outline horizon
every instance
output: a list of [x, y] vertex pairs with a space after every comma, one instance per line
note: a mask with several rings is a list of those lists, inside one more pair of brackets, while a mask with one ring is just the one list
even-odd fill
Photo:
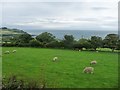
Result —
[[[85, 30], [81, 29], [83, 30], [80, 29], [78, 30], [72, 29], [73, 30], [69, 29], [71, 30], [65, 29], [60, 30], [62, 29], [55, 29], [57, 30], [53, 29], [39, 29], [41, 28], [37, 29], [32, 29], [26, 28], [28, 29], [17, 28], [13, 27], [15, 28], [11, 27], [11, 28], [10, 27], [2, 26], [0, 29], [3, 27], [6, 27], [8, 29], [15, 29], [26, 31], [31, 31], [36, 30], [45, 31], [43, 30], [48, 31], [115, 31], [115, 32], [119, 30], [90, 30], [92, 29], [87, 30], [83, 29]], [[2, 28], [2, 30], [3, 30], [3, 29]]]

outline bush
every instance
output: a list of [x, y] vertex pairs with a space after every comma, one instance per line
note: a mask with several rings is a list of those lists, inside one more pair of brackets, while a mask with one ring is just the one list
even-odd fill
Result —
[[17, 46], [20, 47], [29, 47], [30, 46], [29, 43], [18, 43]]
[[60, 42], [56, 41], [52, 41], [52, 42], [46, 44], [46, 47], [51, 48], [60, 48]]
[[79, 50], [79, 49], [82, 50], [83, 46], [79, 43], [74, 43], [73, 47], [76, 51], [76, 49]]
[[53, 41], [55, 41], [55, 36], [53, 36], [53, 34], [46, 32], [41, 33], [40, 35], [36, 36], [36, 39], [40, 42], [45, 43], [43, 44], [49, 43]]
[[68, 49], [72, 49], [73, 47], [73, 45], [75, 41], [73, 35], [64, 35], [64, 38], [61, 42], [63, 46], [64, 47]]
[[12, 76], [8, 78], [4, 77], [2, 83], [2, 90], [34, 90], [38, 89], [39, 90], [45, 88], [45, 83], [38, 84], [37, 81], [32, 80], [28, 82], [23, 81], [25, 80], [19, 79], [14, 75], [12, 75]]
[[41, 43], [38, 41], [34, 39], [30, 41], [29, 44], [31, 47], [43, 47], [42, 43]]

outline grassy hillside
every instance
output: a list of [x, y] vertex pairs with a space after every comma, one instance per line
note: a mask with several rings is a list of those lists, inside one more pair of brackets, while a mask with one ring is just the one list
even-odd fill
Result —
[[18, 34], [22, 34], [26, 32], [23, 31], [18, 29], [0, 29], [0, 34], [5, 35], [7, 35]]
[[2, 40], [4, 42], [5, 41], [9, 42], [12, 37], [16, 35], [24, 34], [27, 33], [23, 31], [18, 29], [7, 29], [9, 28], [5, 29], [1, 29], [0, 27], [0, 44]]
[[[118, 86], [118, 55], [117, 53], [103, 52], [95, 52], [81, 51], [81, 52], [69, 50], [50, 49], [26, 48], [12, 48], [6, 47], [8, 48], [3, 48], [3, 52], [5, 52], [7, 50], [11, 51], [15, 49], [18, 51], [15, 53], [5, 54], [4, 53], [2, 58], [3, 58], [2, 62], [3, 68], [2, 66], [3, 73], [2, 71], [3, 76], [7, 76], [16, 75], [25, 80], [37, 80], [38, 82], [42, 80], [45, 80], [47, 87], [70, 88], [113, 88]], [[93, 66], [95, 69], [94, 74], [88, 74], [82, 73], [84, 67], [89, 66], [90, 66], [89, 62], [93, 60], [95, 60], [99, 63], [97, 65], [93, 65]], [[59, 59], [59, 61], [55, 62], [52, 61], [53, 57], [55, 57], [56, 55]]]

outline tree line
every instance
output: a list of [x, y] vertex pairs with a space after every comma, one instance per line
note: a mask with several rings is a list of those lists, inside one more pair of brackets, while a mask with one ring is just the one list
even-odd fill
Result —
[[120, 50], [120, 38], [118, 34], [110, 34], [106, 35], [104, 39], [100, 38], [102, 37], [96, 36], [91, 36], [91, 38], [90, 39], [82, 38], [78, 40], [75, 40], [74, 36], [72, 35], [64, 35], [64, 37], [61, 41], [61, 39], [57, 39], [54, 35], [48, 32], [44, 32], [38, 35], [34, 38], [29, 34], [27, 33], [19, 35], [14, 36], [9, 39], [10, 40], [9, 43], [4, 41], [4, 39], [2, 45], [2, 46], [6, 46], [23, 47], [33, 47], [50, 48], [57, 48], [72, 49], [81, 50], [85, 49], [90, 50], [96, 50], [98, 48], [108, 48], [112, 49], [112, 51], [116, 50]]

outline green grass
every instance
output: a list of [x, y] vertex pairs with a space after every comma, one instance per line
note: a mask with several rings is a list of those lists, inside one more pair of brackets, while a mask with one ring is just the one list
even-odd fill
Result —
[[[3, 68], [3, 76], [7, 76], [16, 75], [23, 79], [28, 80], [37, 80], [38, 82], [44, 79], [46, 82], [48, 88], [54, 88], [52, 87], [59, 88], [114, 88], [118, 86], [118, 53], [102, 52], [84, 51], [79, 52], [77, 51], [67, 50], [51, 49], [31, 48], [11, 48], [7, 47], [6, 49], [4, 46], [3, 51], [3, 52], [7, 50], [11, 51], [15, 49], [17, 50], [17, 52], [13, 54], [14, 53], [7, 54], [3, 54], [3, 58], [2, 62]], [[95, 60], [99, 63], [98, 64], [93, 66], [95, 69], [94, 74], [88, 74], [82, 73], [84, 67], [89, 66], [91, 65], [89, 64], [91, 60]], [[52, 62], [53, 57], [55, 57], [56, 55], [59, 59], [60, 60], [56, 62]]]

